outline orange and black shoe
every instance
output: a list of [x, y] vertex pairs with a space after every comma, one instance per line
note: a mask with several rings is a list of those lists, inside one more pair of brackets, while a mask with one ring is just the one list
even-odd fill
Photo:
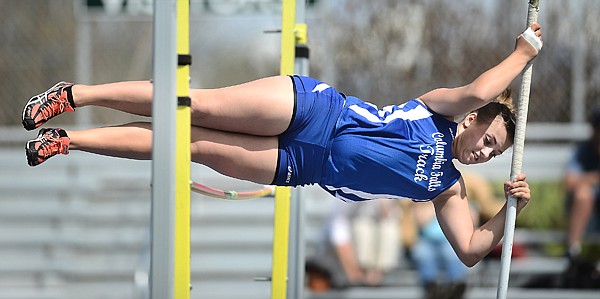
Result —
[[23, 110], [22, 123], [25, 129], [32, 130], [40, 126], [53, 117], [67, 111], [72, 113], [75, 109], [72, 93], [72, 89], [73, 83], [65, 82], [59, 82], [45, 92], [33, 97], [28, 101]]
[[36, 139], [28, 141], [25, 148], [28, 164], [31, 166], [39, 165], [51, 157], [57, 154], [68, 154], [69, 150], [70, 139], [65, 130], [57, 128], [55, 129], [45, 129], [41, 129]]

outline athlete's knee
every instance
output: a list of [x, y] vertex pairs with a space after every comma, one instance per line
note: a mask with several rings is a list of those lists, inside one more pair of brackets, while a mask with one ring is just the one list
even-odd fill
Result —
[[195, 89], [190, 91], [190, 105], [192, 117], [196, 116], [201, 117], [208, 115], [210, 115], [211, 111], [211, 103], [214, 103], [214, 96], [212, 91], [205, 89]]

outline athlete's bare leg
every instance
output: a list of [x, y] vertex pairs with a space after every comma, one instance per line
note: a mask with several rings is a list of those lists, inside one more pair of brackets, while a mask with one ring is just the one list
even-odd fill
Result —
[[[278, 153], [278, 142], [277, 137], [258, 136], [222, 131], [192, 126], [191, 151], [193, 161], [208, 166], [225, 175], [264, 184], [270, 184], [274, 177]], [[151, 124], [138, 122], [119, 126], [99, 128], [79, 131], [66, 131], [70, 138], [70, 150], [80, 150], [103, 155], [134, 159], [151, 159], [152, 147], [152, 137]]]
[[594, 209], [594, 192], [591, 185], [583, 184], [572, 193], [572, 204], [569, 216], [568, 239], [569, 253], [573, 255], [579, 255], [581, 248], [581, 243]]
[[216, 129], [257, 135], [272, 136], [280, 134], [287, 129], [290, 123], [294, 107], [294, 100], [293, 85], [291, 79], [286, 76], [276, 76], [262, 79], [234, 86], [211, 90], [197, 89], [191, 91], [192, 105], [192, 125]]
[[153, 86], [151, 82], [147, 81], [126, 81], [121, 82], [93, 85], [87, 85], [77, 84], [72, 87], [73, 99], [76, 107], [79, 108], [87, 106], [97, 106], [106, 107], [142, 116], [151, 116], [152, 108]]
[[[293, 111], [294, 103], [293, 85], [291, 79], [286, 76], [277, 76], [257, 80], [234, 86], [215, 89], [194, 89], [190, 91], [192, 115], [192, 125], [220, 130], [267, 136], [273, 136], [282, 133], [289, 125]], [[111, 108], [134, 114], [145, 116], [151, 116], [152, 108], [152, 83], [145, 81], [130, 81], [96, 85], [75, 85], [72, 90], [75, 106], [79, 108], [92, 105]]]

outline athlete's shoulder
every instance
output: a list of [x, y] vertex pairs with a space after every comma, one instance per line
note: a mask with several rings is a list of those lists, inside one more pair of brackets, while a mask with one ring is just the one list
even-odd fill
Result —
[[418, 103], [424, 107], [429, 111], [435, 116], [439, 118], [444, 119], [449, 121], [454, 122], [454, 119], [455, 118], [442, 115], [432, 110], [422, 99], [418, 98], [411, 100]]

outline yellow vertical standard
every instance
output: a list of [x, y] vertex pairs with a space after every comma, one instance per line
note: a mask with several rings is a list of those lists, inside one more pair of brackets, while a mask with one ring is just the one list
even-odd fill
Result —
[[294, 75], [295, 49], [295, 35], [294, 28], [295, 30], [296, 7], [296, 0], [283, 0], [282, 15], [282, 23], [281, 46], [281, 51], [280, 74], [283, 75]]
[[[284, 299], [287, 295], [288, 253], [289, 237], [289, 223], [291, 192], [290, 187], [277, 187], [275, 195], [274, 238], [273, 236], [272, 261], [272, 266], [271, 299]], [[283, 0], [282, 17], [281, 52], [280, 75], [292, 75], [294, 72], [295, 48], [295, 33], [294, 33], [296, 6], [296, 0]]]
[[177, 23], [177, 43], [178, 65], [176, 75], [177, 108], [176, 113], [176, 161], [175, 182], [176, 190], [175, 202], [174, 255], [174, 299], [190, 299], [190, 289], [191, 283], [190, 272], [190, 219], [191, 215], [190, 198], [190, 190], [191, 154], [190, 150], [191, 128], [191, 116], [189, 90], [189, 84], [191, 57], [189, 53], [189, 0], [177, 0], [177, 11], [176, 15]]

